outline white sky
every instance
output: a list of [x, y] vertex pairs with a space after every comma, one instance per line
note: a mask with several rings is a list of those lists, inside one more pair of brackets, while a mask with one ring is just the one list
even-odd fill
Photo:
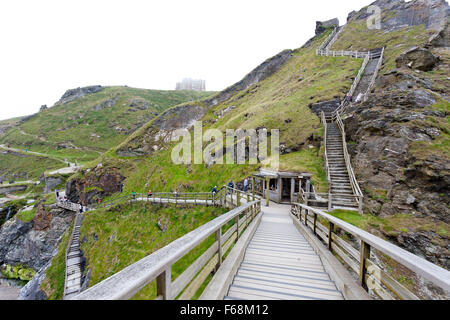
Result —
[[35, 113], [43, 103], [52, 106], [67, 89], [91, 85], [124, 85], [141, 88], [173, 90], [176, 83], [186, 77], [206, 79], [206, 90], [219, 91], [240, 80], [255, 67], [268, 58], [285, 49], [294, 49], [301, 46], [314, 35], [316, 20], [326, 20], [336, 17], [344, 24], [348, 13], [370, 4], [375, 0], [324, 0], [316, 1], [294, 0], [228, 0], [224, 1], [208, 0], [162, 0], [158, 1], [118, 0], [16, 0], [0, 2], [0, 120]]

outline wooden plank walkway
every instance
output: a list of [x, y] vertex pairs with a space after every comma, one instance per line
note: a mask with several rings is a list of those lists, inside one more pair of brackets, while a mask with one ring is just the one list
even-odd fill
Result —
[[262, 207], [263, 215], [262, 220], [246, 251], [244, 259], [224, 300], [342, 300], [343, 296], [337, 289], [334, 283], [326, 272], [319, 257], [307, 241], [295, 227], [290, 216], [290, 206], [270, 203], [270, 207]]

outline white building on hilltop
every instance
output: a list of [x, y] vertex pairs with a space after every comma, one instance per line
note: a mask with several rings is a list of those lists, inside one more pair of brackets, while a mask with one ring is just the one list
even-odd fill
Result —
[[205, 80], [186, 78], [185, 77], [182, 81], [177, 83], [176, 86], [176, 90], [182, 90], [201, 91], [205, 91], [205, 86], [206, 82]]

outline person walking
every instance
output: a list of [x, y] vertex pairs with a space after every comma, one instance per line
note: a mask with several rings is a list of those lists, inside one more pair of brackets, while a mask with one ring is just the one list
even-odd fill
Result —
[[244, 188], [243, 186], [244, 190], [242, 190], [246, 193], [247, 193], [248, 187], [248, 180], [249, 179], [245, 178], [244, 183]]
[[56, 198], [59, 199], [59, 193], [58, 189], [55, 190], [56, 194]]
[[136, 192], [132, 191], [132, 199], [135, 200], [136, 200]]
[[152, 197], [153, 193], [152, 194], [152, 190], [149, 190], [148, 194], [148, 198]]

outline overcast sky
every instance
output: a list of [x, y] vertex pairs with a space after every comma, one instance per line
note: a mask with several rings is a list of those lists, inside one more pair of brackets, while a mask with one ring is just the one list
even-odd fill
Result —
[[125, 85], [141, 88], [173, 90], [177, 81], [185, 77], [205, 79], [207, 90], [219, 91], [238, 81], [260, 63], [284, 49], [294, 49], [301, 46], [314, 35], [316, 20], [325, 20], [337, 17], [344, 25], [348, 13], [370, 4], [373, 0], [322, 0], [318, 1], [292, 0], [228, 0], [224, 1], [206, 0], [166, 0], [162, 1], [114, 0], [16, 0], [0, 1], [0, 120], [35, 113], [43, 103], [52, 106], [67, 89], [91, 85]]

